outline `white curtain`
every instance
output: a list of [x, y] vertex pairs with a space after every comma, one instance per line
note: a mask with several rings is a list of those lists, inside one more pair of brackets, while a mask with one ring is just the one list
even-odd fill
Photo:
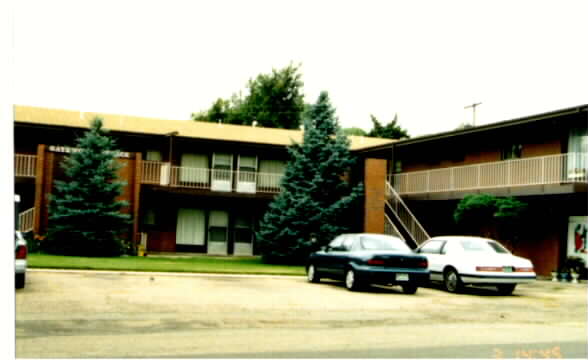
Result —
[[180, 181], [187, 182], [208, 183], [208, 159], [207, 155], [201, 154], [184, 153], [181, 157], [181, 164]]
[[[259, 174], [258, 185], [262, 187], [272, 187], [276, 188], [279, 187], [280, 180], [285, 171], [286, 166], [286, 162], [281, 160], [260, 160], [259, 165]], [[264, 175], [269, 174], [271, 175]]]
[[176, 243], [183, 245], [204, 245], [205, 235], [205, 214], [203, 210], [197, 209], [191, 209], [181, 208], [178, 212], [176, 235]]

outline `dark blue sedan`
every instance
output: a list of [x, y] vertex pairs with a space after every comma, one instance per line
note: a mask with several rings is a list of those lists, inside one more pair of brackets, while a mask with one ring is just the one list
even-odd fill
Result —
[[426, 257], [415, 253], [399, 238], [392, 236], [377, 234], [361, 233], [359, 234], [342, 234], [337, 237], [321, 250], [311, 254], [307, 264], [307, 275], [308, 281], [315, 283], [324, 278], [343, 280], [347, 289], [355, 291], [362, 289], [366, 284], [400, 285], [406, 294], [415, 294], [419, 286], [425, 286], [429, 281], [428, 261]]

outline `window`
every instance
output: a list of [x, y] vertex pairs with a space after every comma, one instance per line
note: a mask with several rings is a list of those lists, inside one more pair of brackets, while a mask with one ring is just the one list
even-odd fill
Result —
[[208, 183], [208, 158], [206, 155], [202, 154], [182, 153], [181, 158], [180, 182], [201, 183]]
[[241, 156], [240, 154], [239, 159], [239, 171], [246, 172], [256, 172], [257, 170], [257, 158], [254, 156]]
[[402, 161], [400, 160], [395, 160], [394, 163], [394, 173], [401, 173], [402, 171]]
[[257, 168], [257, 158], [254, 156], [244, 156], [240, 155], [238, 159], [238, 171], [237, 192], [254, 193], [256, 192]]
[[253, 234], [251, 217], [247, 216], [236, 216], [235, 220], [234, 231], [234, 238], [235, 242], [240, 243], [251, 243], [253, 238]]
[[146, 225], [155, 225], [155, 211], [152, 209], [147, 209], [144, 215], [143, 220], [143, 224]]
[[376, 236], [373, 235], [369, 236], [364, 236], [366, 235], [360, 237], [361, 247], [366, 250], [408, 250], [407, 245], [403, 241], [398, 238], [391, 236], [384, 236], [386, 235]]
[[488, 241], [488, 243], [492, 249], [498, 253], [504, 254], [508, 254], [510, 252], [498, 243], [494, 241]]
[[205, 214], [203, 210], [197, 209], [180, 208], [178, 211], [176, 233], [176, 243], [182, 245], [204, 245], [205, 229]]
[[568, 153], [567, 166], [568, 178], [574, 180], [587, 178], [588, 160], [588, 156], [586, 155], [588, 152], [588, 128], [585, 124], [580, 126], [572, 127], [570, 130], [568, 141]]
[[502, 148], [501, 155], [501, 160], [505, 160], [516, 159], [521, 158], [523, 146], [520, 144], [508, 144]]
[[342, 246], [347, 250], [351, 250], [354, 241], [354, 237], [352, 236], [347, 236], [343, 239]]
[[344, 235], [341, 235], [337, 237], [329, 243], [329, 247], [333, 248], [342, 246], [342, 243], [345, 237]]
[[227, 241], [228, 223], [228, 213], [224, 211], [211, 211], [209, 218], [209, 241], [212, 242], [223, 242], [223, 243]]
[[213, 168], [216, 170], [232, 170], [232, 155], [230, 154], [218, 153], [214, 153], [213, 160]]
[[227, 192], [231, 191], [232, 181], [232, 155], [224, 153], [213, 153], [212, 169], [212, 178], [211, 191], [223, 191]]
[[443, 241], [437, 240], [433, 240], [426, 243], [420, 248], [419, 253], [434, 254], [439, 254], [441, 253], [441, 249], [444, 243]]
[[467, 252], [487, 252], [489, 249], [488, 245], [485, 241], [471, 240], [461, 240], [460, 243], [463, 249]]
[[156, 161], [161, 162], [162, 160], [162, 156], [160, 151], [156, 150], [147, 150], [145, 158], [145, 160], [150, 161]]

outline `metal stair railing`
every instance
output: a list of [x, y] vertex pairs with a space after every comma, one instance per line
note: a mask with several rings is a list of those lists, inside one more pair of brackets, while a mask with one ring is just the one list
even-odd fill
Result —
[[387, 196], [386, 205], [396, 216], [406, 232], [411, 236], [413, 241], [418, 245], [422, 244], [426, 240], [430, 239], [429, 235], [414, 215], [409, 209], [399, 195], [387, 181], [386, 184], [386, 198]]
[[19, 214], [19, 230], [24, 233], [27, 232], [32, 231], [34, 226], [34, 220], [35, 208], [31, 208]]
[[391, 219], [387, 216], [389, 215], [384, 214], [385, 219], [384, 230], [384, 234], [389, 235], [395, 236], [401, 239], [406, 243], [406, 240], [402, 234], [398, 229]]

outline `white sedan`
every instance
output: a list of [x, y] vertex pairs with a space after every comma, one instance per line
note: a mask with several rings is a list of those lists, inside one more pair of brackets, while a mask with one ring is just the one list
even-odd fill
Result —
[[518, 283], [530, 282], [536, 279], [533, 264], [527, 259], [513, 255], [505, 248], [495, 240], [480, 237], [458, 236], [442, 236], [429, 239], [417, 249], [417, 253], [426, 256], [428, 260], [431, 281], [439, 281], [443, 282], [445, 289], [450, 292], [460, 292], [464, 285], [489, 285], [496, 286], [499, 292], [506, 295], [511, 294]]

